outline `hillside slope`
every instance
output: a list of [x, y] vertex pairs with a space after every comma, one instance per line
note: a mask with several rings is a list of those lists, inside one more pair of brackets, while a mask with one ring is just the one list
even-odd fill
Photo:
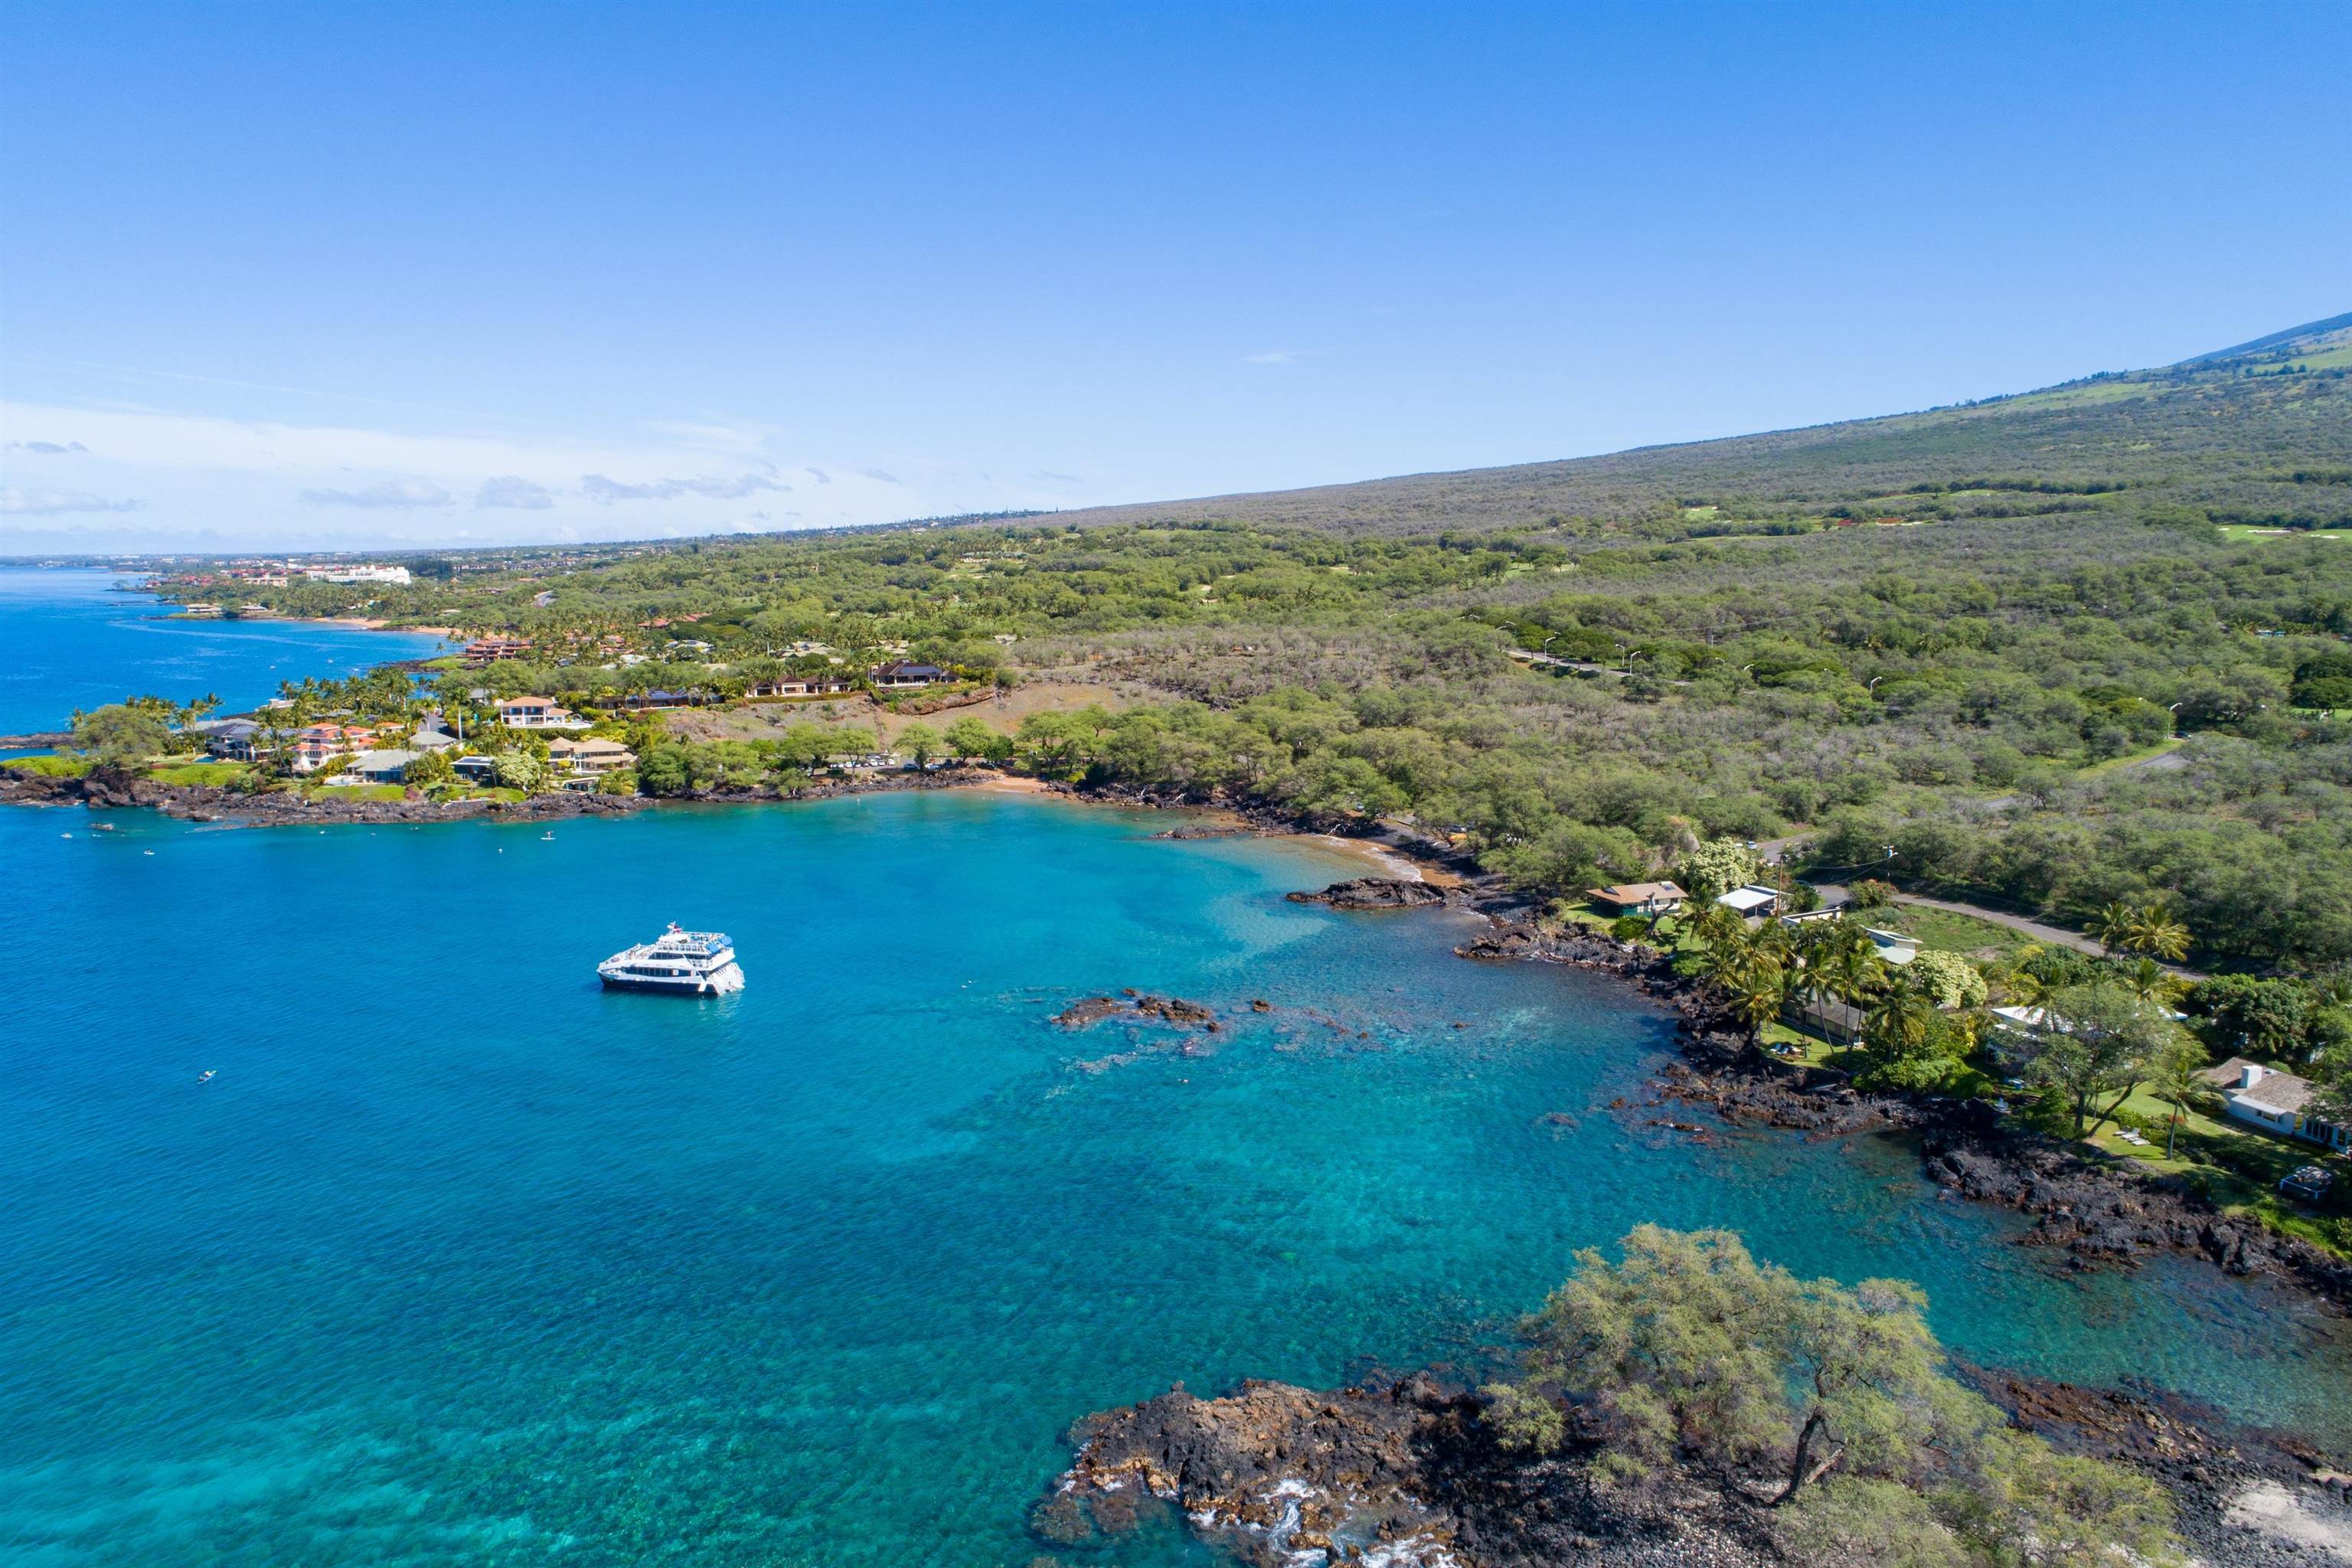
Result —
[[1566, 519], [1606, 524], [1666, 518], [1704, 504], [1748, 519], [1815, 515], [1843, 508], [1904, 511], [1904, 496], [1988, 490], [1997, 495], [2132, 493], [2130, 511], [2158, 506], [2193, 509], [2213, 521], [2307, 528], [2352, 524], [2352, 317], [2345, 315], [2171, 367], [2096, 376], [2032, 393], [1924, 412], [1573, 459], [1400, 477], [1318, 488], [1090, 509], [1057, 515], [1079, 525], [1221, 520], [1308, 526], [1358, 535], [1507, 528]]

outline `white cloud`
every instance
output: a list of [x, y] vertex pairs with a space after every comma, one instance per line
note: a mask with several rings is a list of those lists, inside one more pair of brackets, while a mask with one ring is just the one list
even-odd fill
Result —
[[[629, 426], [609, 437], [532, 433], [483, 422], [454, 433], [246, 419], [148, 406], [0, 400], [0, 429], [37, 434], [0, 449], [16, 487], [0, 493], [0, 510], [26, 521], [56, 512], [141, 510], [139, 535], [163, 544], [207, 536], [244, 548], [400, 548], [731, 531], [750, 520], [780, 528], [866, 524], [947, 512], [1067, 502], [1038, 479], [1003, 481], [885, 450], [820, 463], [782, 445], [782, 433], [721, 420]], [[26, 549], [36, 535], [22, 526], [0, 534], [0, 554]], [[70, 477], [70, 486], [26, 484], [41, 468]], [[800, 510], [775, 505], [786, 496], [805, 500]]]
[[743, 475], [731, 479], [700, 476], [689, 479], [667, 478], [641, 483], [618, 482], [599, 472], [583, 476], [581, 492], [602, 505], [624, 500], [672, 500], [689, 495], [717, 500], [740, 500], [762, 491], [788, 491], [791, 487], [760, 475]]
[[300, 500], [313, 505], [351, 507], [367, 509], [411, 509], [448, 507], [455, 500], [447, 489], [428, 480], [412, 478], [386, 479], [359, 489], [306, 489], [299, 491]]
[[1305, 355], [1307, 351], [1295, 350], [1266, 351], [1244, 356], [1244, 363], [1263, 365], [1286, 365], [1297, 363]]
[[141, 502], [135, 500], [110, 500], [85, 492], [39, 489], [26, 489], [12, 486], [0, 489], [0, 515], [41, 516], [77, 512], [130, 511], [139, 510]]
[[554, 504], [553, 495], [546, 487], [518, 476], [505, 475], [488, 478], [478, 487], [473, 505], [478, 509], [547, 510]]

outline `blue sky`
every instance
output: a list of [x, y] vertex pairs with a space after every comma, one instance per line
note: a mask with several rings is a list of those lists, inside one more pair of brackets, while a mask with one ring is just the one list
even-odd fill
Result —
[[474, 5], [13, 6], [0, 71], [0, 549], [356, 547], [670, 535], [1196, 495], [1560, 457], [1931, 405], [2177, 358], [2352, 308], [2352, 124], [2328, 86], [2352, 51], [2352, 6], [1685, 7]]

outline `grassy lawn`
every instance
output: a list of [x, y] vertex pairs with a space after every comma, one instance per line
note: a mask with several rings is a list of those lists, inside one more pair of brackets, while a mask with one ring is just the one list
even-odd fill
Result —
[[2341, 542], [2352, 541], [2352, 530], [2337, 529], [2314, 530], [2279, 528], [2243, 524], [2220, 524], [2217, 529], [2227, 538], [2236, 541], [2316, 539]]
[[166, 784], [227, 786], [244, 778], [250, 770], [245, 764], [225, 762], [203, 762], [168, 764], [150, 769], [149, 777]]
[[[2116, 1119], [2083, 1141], [2100, 1153], [2130, 1161], [2146, 1173], [2182, 1178], [2201, 1191], [2228, 1214], [2252, 1218], [2274, 1232], [2296, 1237], [2341, 1254], [2352, 1254], [2352, 1164], [2312, 1146], [2248, 1129], [2190, 1106], [2182, 1115], [2169, 1160], [2163, 1155], [2167, 1131], [2174, 1111], [2169, 1104], [2144, 1086], [2126, 1100]], [[2315, 1208], [2283, 1199], [2276, 1189], [2279, 1180], [2298, 1167], [2316, 1163], [2337, 1171], [2337, 1186], [2324, 1204]], [[2053, 1101], [2042, 1101], [2021, 1118], [2063, 1139], [2071, 1133], [2071, 1116]], [[2121, 1127], [2131, 1127], [2149, 1140], [2148, 1148], [2138, 1148], [2117, 1136]]]
[[1916, 937], [1924, 948], [1978, 957], [2002, 958], [2032, 942], [2031, 936], [1971, 915], [1913, 906], [1900, 906], [1885, 914], [1898, 932]]
[[398, 801], [405, 798], [404, 786], [390, 784], [334, 785], [320, 785], [315, 793], [320, 797], [333, 799], [375, 801]]
[[84, 776], [89, 770], [91, 763], [85, 758], [54, 755], [35, 755], [8, 760], [5, 765], [22, 773], [37, 776], [58, 778]]

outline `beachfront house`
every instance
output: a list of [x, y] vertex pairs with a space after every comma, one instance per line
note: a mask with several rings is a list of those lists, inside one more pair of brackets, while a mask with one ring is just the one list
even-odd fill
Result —
[[1615, 885], [1587, 889], [1588, 897], [1594, 903], [1622, 914], [1652, 917], [1679, 910], [1688, 900], [1688, 894], [1671, 880]]
[[575, 778], [591, 781], [601, 775], [635, 766], [636, 755], [619, 742], [600, 738], [576, 739], [560, 738], [548, 743], [550, 763], [571, 773]]
[[234, 762], [247, 763], [255, 761], [263, 740], [264, 727], [259, 721], [246, 717], [198, 721], [190, 727], [193, 731], [205, 737], [205, 751], [213, 756]]
[[946, 679], [946, 672], [940, 666], [894, 659], [869, 671], [869, 679], [877, 689], [889, 690], [919, 689]]
[[2241, 1057], [2235, 1057], [2197, 1076], [2221, 1091], [2228, 1115], [2234, 1119], [2278, 1134], [2340, 1151], [2352, 1148], [2352, 1128], [2325, 1120], [2311, 1110], [2317, 1087], [2300, 1076]]
[[495, 757], [475, 754], [459, 757], [452, 763], [454, 771], [467, 782], [478, 786], [488, 786], [496, 784], [497, 763]]
[[1781, 894], [1778, 888], [1759, 884], [1748, 884], [1732, 889], [1717, 898], [1714, 902], [1732, 910], [1744, 919], [1758, 920], [1767, 918], [1777, 912]]
[[352, 757], [342, 771], [341, 777], [362, 784], [399, 784], [404, 782], [409, 766], [419, 759], [420, 752], [405, 749], [379, 749], [362, 752]]
[[291, 769], [298, 773], [316, 772], [332, 759], [351, 755], [370, 747], [375, 740], [374, 731], [367, 728], [321, 724], [306, 727], [297, 734], [291, 747]]
[[422, 727], [405, 742], [409, 749], [424, 752], [448, 752], [462, 745], [457, 737], [437, 727], [439, 721], [428, 719], [425, 727]]
[[1863, 1009], [1840, 999], [1792, 990], [1784, 1000], [1780, 1012], [1780, 1020], [1790, 1027], [1812, 1034], [1838, 1047], [1851, 1047], [1862, 1043], [1866, 1030], [1866, 1015]]
[[589, 722], [579, 719], [551, 698], [538, 697], [518, 697], [501, 700], [496, 706], [500, 723], [509, 729], [585, 729]]

